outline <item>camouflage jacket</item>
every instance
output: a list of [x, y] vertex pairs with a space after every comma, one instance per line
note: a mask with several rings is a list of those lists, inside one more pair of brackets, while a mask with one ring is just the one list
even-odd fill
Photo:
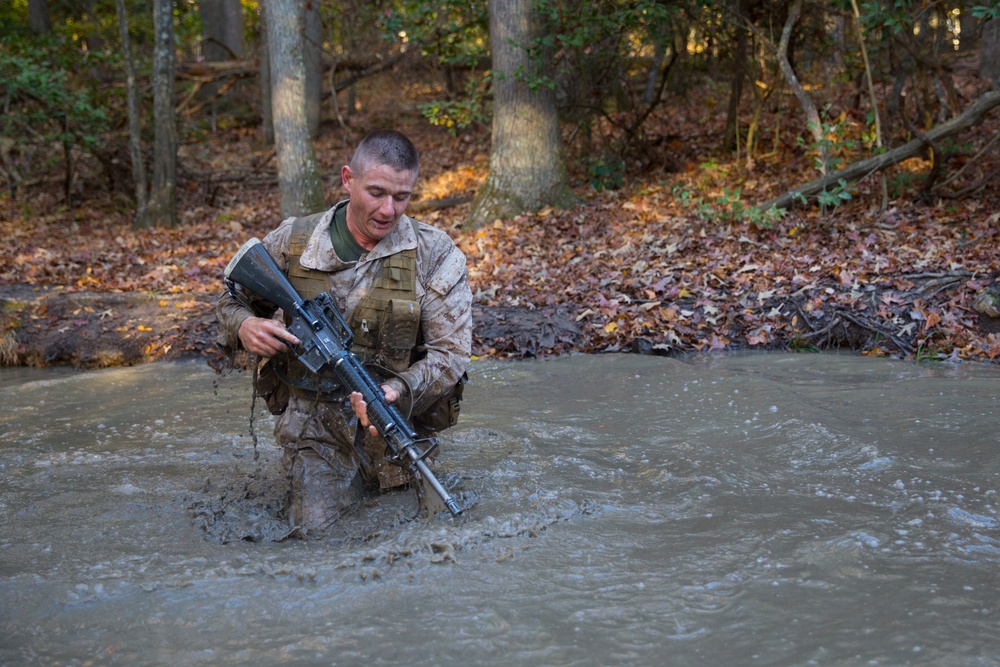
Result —
[[[417, 247], [417, 277], [416, 294], [420, 307], [424, 357], [408, 368], [402, 375], [419, 400], [413, 407], [417, 413], [456, 384], [465, 372], [470, 361], [472, 329], [472, 295], [469, 287], [465, 256], [446, 233], [428, 225], [418, 223], [419, 235], [415, 237], [413, 225], [407, 216], [401, 216], [394, 230], [357, 262], [344, 262], [337, 257], [331, 241], [329, 229], [333, 216], [332, 208], [320, 218], [299, 261], [303, 267], [329, 273], [330, 292], [345, 318], [350, 321], [353, 311], [372, 288], [382, 259], [408, 248]], [[219, 324], [219, 343], [233, 349], [239, 348], [238, 330], [243, 321], [254, 314], [267, 317], [272, 314], [260, 300], [238, 286], [239, 300], [224, 290], [218, 301], [216, 311]], [[289, 239], [294, 218], [289, 218], [264, 238], [262, 243], [282, 269], [287, 269]], [[386, 382], [405, 395], [405, 388], [399, 379]], [[255, 308], [253, 313], [241, 300]]]

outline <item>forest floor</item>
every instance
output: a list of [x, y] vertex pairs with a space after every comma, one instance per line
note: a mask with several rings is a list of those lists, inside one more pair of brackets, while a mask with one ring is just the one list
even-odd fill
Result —
[[[421, 175], [411, 215], [446, 230], [466, 254], [475, 302], [475, 356], [519, 357], [566, 353], [627, 351], [655, 354], [753, 349], [802, 351], [845, 347], [863, 354], [914, 359], [997, 362], [1000, 357], [1000, 255], [1000, 179], [993, 178], [966, 196], [919, 198], [916, 192], [932, 166], [928, 159], [912, 159], [889, 173], [889, 203], [882, 207], [878, 174], [859, 183], [837, 209], [795, 208], [767, 229], [751, 225], [741, 207], [763, 202], [817, 176], [810, 154], [796, 140], [794, 99], [775, 117], [762, 119], [762, 147], [753, 157], [720, 154], [726, 92], [707, 90], [670, 100], [642, 160], [620, 166], [576, 155], [570, 159], [571, 178], [582, 203], [569, 210], [546, 209], [472, 230], [462, 230], [471, 198], [489, 170], [489, 132], [485, 127], [453, 134], [428, 124], [415, 108], [427, 91], [398, 82], [406, 102], [352, 115], [349, 132], [334, 122], [325, 124], [316, 148], [330, 203], [343, 197], [338, 171], [365, 130], [388, 125], [408, 132], [421, 151]], [[177, 228], [132, 230], [129, 198], [81, 168], [72, 208], [67, 207], [57, 177], [15, 198], [0, 195], [0, 365], [71, 365], [85, 369], [200, 356], [218, 369], [226, 358], [215, 341], [214, 301], [222, 288], [223, 268], [247, 237], [264, 235], [281, 221], [273, 151], [262, 145], [256, 127], [211, 130], [181, 146]], [[963, 140], [966, 155], [948, 161], [947, 170], [965, 169], [964, 179], [996, 173], [1000, 156], [989, 140], [1000, 132], [997, 110]], [[858, 114], [847, 110], [836, 117], [844, 137], [863, 128]], [[962, 90], [967, 105], [983, 90], [973, 83]], [[841, 147], [844, 162], [855, 158], [845, 141]], [[464, 202], [440, 208], [446, 198]]]

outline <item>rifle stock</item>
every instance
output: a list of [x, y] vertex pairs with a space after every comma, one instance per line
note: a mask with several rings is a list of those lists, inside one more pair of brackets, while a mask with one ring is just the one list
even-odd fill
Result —
[[269, 300], [290, 315], [298, 311], [303, 300], [274, 261], [258, 238], [252, 238], [244, 244], [230, 261], [225, 270], [225, 277], [239, 284], [258, 295]]
[[[293, 351], [308, 369], [315, 373], [330, 367], [347, 390], [361, 393], [367, 405], [369, 419], [385, 440], [391, 453], [390, 461], [409, 469], [423, 490], [422, 499], [432, 504], [424, 508], [429, 512], [446, 509], [454, 517], [462, 513], [457, 503], [437, 479], [424, 460], [437, 444], [434, 439], [421, 439], [398, 410], [386, 400], [382, 389], [351, 350], [354, 335], [331, 297], [325, 293], [308, 301], [301, 297], [259, 240], [254, 238], [243, 245], [224, 270], [226, 279], [237, 283], [279, 307], [292, 318], [289, 329], [301, 342]], [[424, 449], [421, 443], [430, 444]]]

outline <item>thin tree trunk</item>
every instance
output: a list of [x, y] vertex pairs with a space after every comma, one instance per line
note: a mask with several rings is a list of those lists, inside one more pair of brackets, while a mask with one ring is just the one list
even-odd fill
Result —
[[1000, 19], [993, 18], [986, 21], [983, 26], [982, 39], [980, 50], [980, 77], [991, 83], [995, 91], [1000, 89]]
[[72, 153], [72, 145], [70, 140], [71, 130], [69, 123], [69, 117], [68, 112], [63, 118], [63, 138], [62, 143], [64, 154], [63, 164], [64, 168], [64, 192], [65, 202], [67, 209], [72, 210], [73, 206], [72, 201], [73, 166]]
[[476, 226], [550, 205], [563, 206], [572, 204], [576, 199], [568, 185], [554, 92], [545, 85], [531, 85], [541, 74], [545, 58], [534, 58], [522, 45], [534, 43], [539, 30], [532, 0], [490, 0], [489, 5], [494, 80], [494, 105], [490, 169], [486, 182], [477, 194], [467, 226]]
[[301, 0], [265, 0], [264, 4], [268, 38], [271, 73], [271, 99], [281, 195], [281, 212], [283, 217], [299, 216], [319, 211], [325, 207], [325, 200], [307, 120], [305, 90], [305, 69], [303, 49], [305, 8]]
[[49, 33], [53, 28], [48, 7], [47, 0], [28, 0], [29, 24], [33, 32], [40, 35]]
[[644, 106], [649, 107], [654, 103], [657, 90], [657, 83], [662, 66], [666, 56], [666, 27], [659, 23], [651, 32], [650, 36], [654, 41], [654, 54], [649, 68], [647, 72], [646, 83], [642, 99]]
[[259, 57], [259, 74], [262, 132], [264, 144], [269, 146], [274, 144], [274, 131], [271, 94], [271, 75], [267, 24], [262, 6], [261, 11]]
[[[201, 52], [205, 62], [216, 62], [242, 59], [245, 53], [243, 29], [244, 25], [241, 0], [200, 0], [198, 5], [202, 27], [202, 35]], [[220, 94], [221, 85], [217, 82], [210, 82], [201, 89], [200, 93], [203, 99], [213, 99]]]
[[978, 0], [967, 0], [961, 3], [959, 23], [960, 27], [959, 44], [960, 51], [970, 51], [974, 49], [976, 44], [976, 33], [980, 20], [971, 14], [971, 10], [978, 2]]
[[[851, 0], [857, 28], [859, 41], [865, 67], [865, 76], [869, 93], [873, 116], [877, 150], [882, 153], [883, 139], [880, 114], [872, 78], [871, 67], [867, 51], [863, 26], [860, 19], [860, 11], [856, 0]], [[880, 174], [880, 185], [882, 198], [880, 210], [885, 210], [888, 206], [888, 189], [884, 174]]]
[[95, 53], [100, 53], [104, 48], [104, 41], [98, 28], [102, 17], [98, 15], [103, 13], [103, 9], [95, 9], [96, 0], [83, 0], [82, 4], [85, 8], [85, 40], [88, 51]]
[[800, 103], [806, 116], [808, 128], [812, 135], [820, 156], [818, 165], [821, 172], [825, 174], [829, 160], [829, 151], [825, 144], [822, 124], [817, 108], [799, 81], [788, 58], [789, 45], [794, 26], [801, 12], [803, 0], [794, 0], [782, 32], [777, 55], [778, 64], [786, 81]]
[[142, 155], [141, 130], [138, 100], [138, 89], [136, 81], [135, 65], [132, 59], [127, 17], [124, 0], [115, 0], [126, 79], [126, 89], [131, 162], [136, 201], [136, 213], [133, 223], [134, 227], [146, 227], [147, 207], [147, 184], [145, 166]]
[[304, 24], [303, 57], [305, 77], [305, 93], [306, 115], [311, 139], [318, 137], [321, 120], [322, 83], [323, 75], [322, 49], [323, 39], [322, 20], [319, 10], [319, 2], [305, 2]]
[[[777, 85], [768, 87], [765, 92], [761, 92], [756, 85], [751, 85], [750, 89], [753, 95], [754, 104], [751, 119], [748, 124], [745, 146], [745, 151], [746, 165], [748, 170], [753, 169], [755, 162], [754, 155], [757, 149], [759, 124], [760, 118], [767, 103], [773, 93], [778, 89]], [[775, 141], [777, 144], [777, 137], [778, 131], [776, 128], [775, 133]]]
[[155, 131], [153, 176], [146, 223], [152, 226], [177, 226], [176, 205], [177, 132], [174, 105], [174, 53], [173, 5], [171, 0], [154, 0], [154, 64], [153, 68], [154, 90], [154, 115]]
[[242, 8], [239, 0], [201, 0], [199, 4], [202, 26], [202, 54], [205, 60], [210, 62], [232, 60], [239, 60], [244, 57], [245, 49], [244, 45]]
[[788, 208], [797, 202], [820, 193], [842, 180], [851, 183], [883, 169], [897, 165], [906, 160], [921, 154], [925, 149], [928, 142], [933, 143], [955, 135], [977, 124], [987, 112], [1000, 105], [1000, 91], [991, 91], [984, 94], [978, 101], [957, 117], [936, 127], [927, 133], [926, 137], [915, 139], [902, 146], [882, 154], [860, 161], [789, 191], [782, 195], [761, 205], [760, 210], [768, 210], [772, 208]]
[[[722, 143], [722, 147], [724, 151], [739, 150], [739, 111], [743, 88], [743, 83], [746, 76], [746, 61], [748, 57], [748, 48], [747, 31], [738, 23], [736, 27], [737, 35], [736, 48], [733, 60], [733, 70], [729, 101]], [[737, 1], [735, 5], [735, 15], [740, 16], [741, 4]]]

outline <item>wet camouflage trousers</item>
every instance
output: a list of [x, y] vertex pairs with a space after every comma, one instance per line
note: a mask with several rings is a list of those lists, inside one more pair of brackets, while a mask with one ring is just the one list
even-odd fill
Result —
[[310, 533], [322, 532], [331, 526], [342, 516], [361, 502], [365, 495], [381, 489], [389, 489], [407, 483], [409, 474], [402, 468], [389, 464], [385, 459], [385, 444], [381, 437], [373, 437], [366, 433], [359, 435], [357, 419], [346, 400], [339, 402], [320, 402], [292, 395], [287, 409], [278, 419], [275, 429], [276, 442], [283, 447], [283, 466], [290, 484], [286, 511], [290, 526], [303, 528]]

